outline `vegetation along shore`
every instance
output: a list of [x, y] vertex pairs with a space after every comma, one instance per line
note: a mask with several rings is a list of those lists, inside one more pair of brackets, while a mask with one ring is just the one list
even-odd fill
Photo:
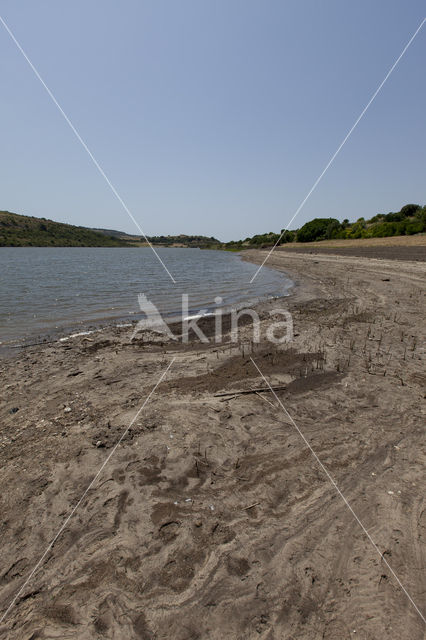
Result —
[[[330, 240], [368, 239], [401, 236], [409, 236], [426, 233], [426, 207], [415, 204], [406, 204], [400, 211], [377, 215], [366, 221], [362, 216], [355, 223], [344, 219], [342, 223], [333, 218], [317, 218], [306, 223], [299, 229], [259, 234], [236, 241], [222, 242], [216, 238], [199, 235], [172, 235], [148, 236], [151, 245], [169, 247], [191, 247], [205, 249], [222, 249], [236, 251], [252, 248], [264, 248], [276, 245], [290, 245]], [[0, 211], [0, 246], [79, 246], [96, 247], [101, 246], [120, 247], [143, 246], [147, 244], [146, 239], [138, 235], [131, 235], [120, 231], [104, 229], [94, 229], [61, 223], [50, 220]]]

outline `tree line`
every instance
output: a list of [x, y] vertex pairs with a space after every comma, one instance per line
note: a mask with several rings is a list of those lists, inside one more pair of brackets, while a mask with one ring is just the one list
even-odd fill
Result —
[[231, 250], [239, 250], [245, 247], [253, 247], [257, 248], [273, 246], [278, 242], [279, 245], [295, 242], [310, 242], [334, 239], [368, 238], [418, 234], [426, 231], [426, 206], [421, 206], [417, 204], [407, 204], [398, 212], [391, 212], [387, 214], [378, 214], [366, 221], [362, 216], [355, 222], [349, 222], [348, 218], [341, 222], [334, 218], [316, 218], [304, 224], [300, 229], [292, 230], [283, 230], [279, 233], [271, 232], [252, 236], [242, 240], [223, 243], [223, 248]]

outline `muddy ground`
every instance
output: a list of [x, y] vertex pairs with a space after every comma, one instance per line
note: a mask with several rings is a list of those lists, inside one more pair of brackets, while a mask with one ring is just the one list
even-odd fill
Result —
[[287, 247], [284, 245], [277, 248], [276, 251], [294, 251], [300, 253], [337, 255], [351, 257], [364, 257], [377, 259], [411, 261], [426, 261], [426, 246], [419, 245], [417, 246], [370, 246], [332, 247], [323, 247], [310, 245], [309, 247], [291, 246]]
[[[93, 335], [24, 349], [1, 360], [1, 515], [0, 610], [6, 614], [0, 626], [0, 637], [23, 639], [197, 640], [202, 639], [363, 639], [393, 638], [419, 640], [424, 637], [424, 578], [424, 431], [425, 403], [424, 334], [426, 265], [422, 262], [296, 254], [276, 251], [267, 264], [287, 271], [298, 285], [290, 298], [262, 305], [262, 343], [253, 345], [250, 325], [244, 327], [238, 344], [183, 345], [171, 342], [161, 344], [148, 334], [131, 343], [129, 330], [109, 329]], [[284, 306], [292, 312], [295, 338], [290, 344], [274, 345], [264, 339], [272, 309]], [[277, 391], [225, 396], [215, 394], [266, 387], [251, 358]], [[262, 262], [265, 252], [245, 252], [246, 259]], [[316, 459], [306, 440], [334, 480], [338, 491]], [[171, 362], [166, 376], [143, 405]]]

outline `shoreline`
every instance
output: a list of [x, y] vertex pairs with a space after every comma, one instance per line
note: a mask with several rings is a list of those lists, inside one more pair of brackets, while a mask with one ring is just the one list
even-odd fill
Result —
[[[251, 326], [244, 323], [239, 343], [182, 344], [146, 336], [130, 344], [123, 331], [109, 327], [99, 335], [80, 336], [65, 342], [27, 348], [0, 362], [0, 382], [4, 392], [0, 438], [4, 556], [0, 572], [0, 608], [3, 612], [117, 441], [126, 429], [174, 357], [173, 365], [125, 436], [105, 470], [0, 628], [12, 637], [28, 637], [38, 632], [72, 638], [89, 638], [191, 637], [228, 638], [283, 637], [340, 639], [355, 629], [359, 637], [397, 636], [405, 640], [421, 640], [423, 622], [271, 393], [238, 393], [266, 386], [250, 360], [251, 356], [279, 397], [418, 606], [425, 587], [422, 578], [422, 488], [424, 452], [424, 299], [425, 263], [381, 260], [343, 256], [300, 254], [276, 251], [266, 266], [287, 272], [295, 285], [284, 303], [293, 315], [294, 339], [289, 345], [271, 345], [264, 337], [276, 299], [258, 306], [263, 340], [253, 345]], [[260, 264], [268, 252], [247, 250], [241, 257]], [[207, 317], [199, 325], [213, 330]]]
[[[131, 329], [136, 326], [139, 320], [143, 319], [142, 314], [135, 312], [134, 316], [120, 316], [102, 319], [97, 322], [93, 320], [83, 321], [79, 324], [74, 324], [69, 326], [59, 327], [54, 330], [48, 330], [31, 334], [23, 338], [17, 338], [7, 341], [0, 342], [0, 359], [8, 352], [12, 350], [65, 342], [81, 336], [86, 336], [111, 330]], [[220, 309], [223, 318], [230, 316], [233, 310], [238, 310], [249, 307], [259, 311], [263, 306], [278, 300], [284, 300], [291, 296], [296, 287], [293, 282], [288, 287], [287, 292], [282, 295], [269, 295], [265, 297], [249, 298], [245, 301], [241, 301], [235, 305], [229, 303], [222, 306], [216, 306], [215, 309]], [[172, 328], [180, 326], [185, 319], [172, 312], [169, 316], [162, 316], [165, 323]], [[197, 309], [190, 310], [191, 315], [186, 317], [189, 320], [197, 318], [214, 320], [214, 309], [209, 307], [203, 315], [199, 317]], [[141, 330], [141, 333], [152, 333], [148, 330]]]
[[[145, 316], [137, 304], [138, 290], [131, 287], [126, 293], [125, 301], [112, 299], [116, 292], [114, 287], [106, 288], [104, 298], [86, 308], [88, 295], [84, 298], [77, 297], [71, 301], [74, 306], [72, 310], [52, 302], [52, 295], [46, 302], [35, 307], [33, 315], [27, 313], [27, 308], [22, 309], [22, 300], [18, 299], [17, 309], [24, 315], [14, 324], [10, 319], [11, 312], [4, 316], [4, 329], [0, 344], [0, 351], [9, 348], [14, 349], [31, 344], [53, 342], [71, 335], [91, 331], [100, 331], [111, 327], [136, 323]], [[201, 310], [211, 313], [220, 308], [226, 313], [244, 306], [252, 306], [264, 300], [287, 295], [288, 287], [292, 285], [281, 272], [278, 277], [276, 270], [270, 270], [271, 273], [253, 287], [248, 286], [250, 271], [245, 266], [239, 267], [242, 261], [240, 256], [235, 256], [231, 260], [236, 263], [236, 275], [230, 281], [226, 280], [226, 266], [229, 260], [224, 261], [225, 282], [222, 287], [217, 287], [214, 281], [206, 283], [206, 291], [199, 285], [192, 288], [190, 284], [189, 315], [195, 315]], [[179, 320], [184, 311], [180, 293], [184, 293], [183, 285], [178, 285], [175, 291], [166, 286], [158, 301], [148, 275], [145, 294], [156, 304], [166, 323], [172, 323]], [[223, 299], [221, 304], [216, 304], [216, 298], [213, 293], [217, 288], [216, 295]], [[96, 285], [96, 281], [91, 283], [92, 289]], [[43, 301], [43, 290], [39, 297]]]
[[[426, 261], [426, 236], [403, 236], [396, 238], [376, 238], [365, 240], [327, 241], [312, 243], [282, 245], [275, 250], [275, 255], [284, 254], [290, 256], [295, 254], [324, 255], [360, 258], [364, 257], [381, 260], [396, 260], [406, 261], [410, 259], [416, 262]], [[25, 337], [11, 339], [0, 343], [0, 359], [6, 351], [49, 343], [66, 338], [74, 337], [73, 334], [79, 334], [99, 332], [125, 324], [135, 324], [139, 321], [134, 316], [141, 315], [136, 311], [132, 313], [96, 319], [90, 319], [55, 328], [54, 330], [36, 331]], [[237, 253], [242, 261], [257, 263], [249, 257], [258, 252], [268, 253], [270, 249], [246, 249]], [[294, 284], [297, 277], [301, 283], [299, 273], [289, 274], [294, 285], [289, 286], [288, 291], [285, 295], [276, 297], [287, 297], [294, 294], [298, 286]], [[179, 320], [175, 314], [170, 314], [164, 318], [167, 323], [173, 323]], [[261, 299], [252, 306], [256, 308], [265, 301]], [[275, 268], [286, 275], [285, 269]], [[228, 304], [223, 307], [227, 309], [233, 305]], [[268, 261], [265, 266], [273, 268]], [[240, 302], [238, 306], [244, 306], [245, 302]], [[246, 302], [253, 302], [249, 297]]]

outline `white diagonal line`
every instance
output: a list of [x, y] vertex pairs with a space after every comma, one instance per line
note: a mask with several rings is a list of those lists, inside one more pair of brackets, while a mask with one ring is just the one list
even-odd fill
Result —
[[125, 436], [140, 414], [167, 373], [175, 360], [174, 357], [161, 375], [159, 379], [125, 430], [103, 463], [77, 503], [73, 508], [56, 534], [52, 539], [41, 557], [36, 564], [23, 584], [10, 603], [0, 620], [1, 624], [14, 604], [21, 594], [33, 576], [39, 568], [56, 541], [64, 530], [73, 516], [84, 500], [88, 493], [95, 483], [97, 479], [116, 451]]
[[424, 18], [398, 57], [395, 61], [361, 113], [358, 117], [333, 155], [307, 194], [286, 226], [282, 231], [278, 239], [255, 273], [250, 281], [252, 283], [267, 260], [278, 245], [283, 236], [297, 216], [333, 162], [347, 141], [386, 82], [423, 26], [426, 18]]
[[371, 543], [374, 548], [388, 568], [424, 623], [426, 623], [426, 620], [422, 613], [415, 603], [414, 601], [401, 582], [399, 578], [384, 556], [359, 518], [327, 469], [321, 461], [309, 442], [293, 419], [256, 363], [250, 355], [251, 361], [265, 382], [287, 416], [311, 452], [317, 462], [355, 519]]
[[76, 137], [87, 153], [95, 166], [110, 188], [112, 192], [123, 208], [135, 225], [173, 282], [176, 283], [176, 281], [157, 252], [154, 248], [139, 224], [109, 179], [89, 148], [59, 103], [22, 47], [9, 27], [0, 15], [0, 21], [23, 56], [38, 79], [61, 114], [73, 132]]

